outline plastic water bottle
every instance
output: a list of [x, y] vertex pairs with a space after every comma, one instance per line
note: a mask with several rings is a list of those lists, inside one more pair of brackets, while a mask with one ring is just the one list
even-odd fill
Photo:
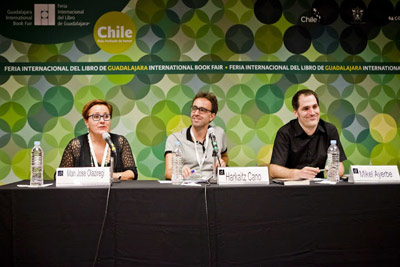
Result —
[[176, 140], [172, 156], [172, 184], [177, 185], [182, 184], [183, 180], [182, 174], [183, 162], [182, 154], [181, 149], [180, 142]]
[[40, 146], [40, 141], [34, 141], [34, 146], [31, 151], [31, 170], [30, 185], [33, 186], [42, 186], [43, 184], [43, 158], [44, 154], [42, 149]]
[[336, 144], [336, 140], [331, 140], [327, 152], [327, 161], [326, 168], [328, 172], [327, 177], [328, 180], [332, 182], [338, 182], [339, 180], [339, 169], [340, 153], [339, 149]]

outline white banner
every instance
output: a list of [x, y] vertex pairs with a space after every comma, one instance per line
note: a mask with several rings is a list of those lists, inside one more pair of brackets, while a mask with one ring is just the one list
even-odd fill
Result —
[[397, 165], [377, 165], [373, 166], [369, 165], [350, 165], [350, 171], [349, 182], [358, 183], [358, 182], [363, 183], [369, 182], [374, 183], [400, 183], [399, 173]]
[[111, 179], [110, 181], [111, 176], [110, 167], [77, 167], [73, 168], [57, 168], [56, 173], [56, 187], [64, 187], [87, 186], [99, 186], [106, 185], [106, 186], [110, 185]]
[[230, 185], [234, 184], [236, 185], [241, 184], [245, 185], [246, 184], [269, 184], [269, 178], [268, 167], [219, 167], [217, 173], [218, 171], [218, 176], [217, 183], [220, 185]]

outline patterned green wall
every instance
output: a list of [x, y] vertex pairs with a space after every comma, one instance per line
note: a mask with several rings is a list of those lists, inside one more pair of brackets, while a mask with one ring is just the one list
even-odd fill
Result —
[[[400, 165], [400, 94], [398, 73], [374, 74], [323, 74], [301, 73], [228, 74], [223, 72], [206, 74], [67, 75], [0, 75], [0, 183], [4, 184], [29, 178], [29, 153], [34, 140], [40, 140], [45, 152], [45, 179], [52, 179], [64, 149], [70, 139], [87, 131], [79, 112], [85, 103], [95, 98], [107, 99], [115, 106], [111, 131], [127, 136], [136, 157], [140, 179], [153, 178], [164, 179], [164, 145], [168, 135], [190, 124], [190, 107], [193, 96], [200, 90], [211, 91], [217, 95], [220, 108], [214, 123], [226, 130], [228, 138], [228, 152], [231, 166], [245, 166], [264, 165], [269, 162], [276, 131], [293, 117], [290, 101], [294, 93], [301, 88], [314, 89], [320, 95], [321, 117], [335, 124], [338, 128], [348, 159], [345, 163], [346, 169], [351, 164]], [[145, 62], [190, 61], [329, 62], [399, 62], [400, 52], [399, 1], [296, 1], [186, 0], [180, 1], [138, 0], [129, 2], [121, 11], [131, 18], [136, 28], [136, 40], [128, 50], [117, 54], [105, 52], [94, 41], [93, 33], [72, 41], [42, 44], [19, 41], [0, 34], [0, 62]], [[358, 17], [351, 13], [358, 10]]]

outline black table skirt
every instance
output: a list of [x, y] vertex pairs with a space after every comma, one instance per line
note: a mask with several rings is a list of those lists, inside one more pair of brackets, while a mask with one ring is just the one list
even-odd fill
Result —
[[[132, 181], [113, 184], [110, 193], [108, 210], [95, 266], [317, 266], [335, 266], [339, 265], [364, 266], [397, 266], [400, 262], [400, 185], [355, 185], [344, 183], [335, 185], [285, 186], [278, 185], [258, 186], [175, 186], [154, 181]], [[82, 188], [57, 188], [53, 186], [37, 189], [19, 188], [15, 183], [0, 187], [0, 266], [93, 266], [105, 212], [108, 189], [104, 187]]]

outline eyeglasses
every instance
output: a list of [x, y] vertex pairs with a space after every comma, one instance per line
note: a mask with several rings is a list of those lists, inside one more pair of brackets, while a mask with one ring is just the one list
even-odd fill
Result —
[[89, 117], [93, 117], [91, 118], [95, 121], [100, 121], [101, 117], [102, 119], [103, 117], [104, 121], [109, 121], [111, 119], [112, 115], [110, 114], [106, 114], [102, 115], [98, 114], [94, 114], [87, 116]]
[[212, 112], [212, 111], [202, 107], [198, 107], [194, 105], [195, 106], [191, 106], [191, 111], [194, 112], [199, 111], [200, 114], [204, 114], [208, 112]]

